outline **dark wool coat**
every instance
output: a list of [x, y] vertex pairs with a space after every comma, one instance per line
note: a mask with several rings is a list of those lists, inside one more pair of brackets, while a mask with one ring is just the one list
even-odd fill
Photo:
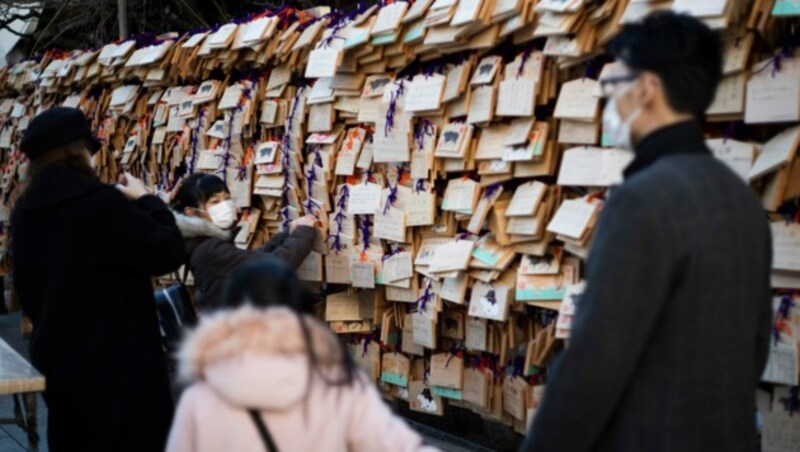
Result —
[[127, 199], [116, 188], [91, 180], [64, 165], [44, 169], [18, 201], [12, 215], [11, 229], [15, 287], [24, 310], [34, 324], [31, 346], [32, 363], [45, 375], [47, 386], [45, 397], [49, 409], [48, 442], [52, 451], [163, 451], [172, 418], [173, 408], [158, 327], [151, 277], [175, 271], [184, 257], [184, 245], [172, 214], [161, 200], [154, 196], [146, 196], [134, 202]]
[[612, 193], [601, 214], [587, 268], [587, 290], [578, 303], [569, 345], [546, 382], [545, 398], [522, 450], [541, 452], [555, 451], [676, 452], [706, 451], [751, 452], [756, 450], [755, 391], [768, 355], [771, 319], [771, 238], [767, 219], [755, 194], [738, 176], [711, 155], [704, 143], [700, 124], [687, 122], [656, 131], [637, 146], [637, 157], [626, 172], [626, 182]]
[[196, 290], [196, 303], [199, 310], [205, 311], [219, 306], [226, 279], [241, 264], [253, 259], [257, 259], [267, 253], [277, 256], [293, 269], [297, 268], [312, 250], [317, 234], [316, 228], [305, 226], [297, 227], [293, 233], [279, 233], [258, 250], [241, 250], [232, 242], [232, 233], [221, 229], [198, 217], [189, 217], [178, 213], [174, 213], [178, 225], [185, 240], [189, 266], [194, 278]]

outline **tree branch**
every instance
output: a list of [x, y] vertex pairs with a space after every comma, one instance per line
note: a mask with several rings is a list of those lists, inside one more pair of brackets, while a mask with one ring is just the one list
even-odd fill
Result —
[[5, 7], [0, 11], [1, 16], [0, 19], [0, 29], [4, 29], [19, 37], [30, 37], [34, 33], [24, 33], [16, 30], [11, 26], [14, 22], [19, 21], [25, 22], [31, 19], [41, 19], [41, 14], [31, 8], [25, 13], [12, 13], [12, 7], [7, 4], [4, 4]]

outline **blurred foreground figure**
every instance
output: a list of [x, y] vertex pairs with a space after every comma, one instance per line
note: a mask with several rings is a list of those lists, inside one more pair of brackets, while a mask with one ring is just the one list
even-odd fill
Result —
[[167, 452], [182, 452], [345, 451], [402, 451], [435, 450], [422, 446], [421, 438], [389, 410], [371, 381], [357, 369], [342, 343], [323, 323], [304, 313], [306, 295], [294, 272], [276, 255], [244, 263], [229, 280], [217, 313], [206, 313], [195, 331], [189, 335], [181, 351], [181, 373], [184, 378], [194, 383], [181, 398], [167, 448]]
[[626, 25], [608, 47], [619, 63], [615, 75], [600, 81], [608, 101], [604, 117], [605, 139], [614, 147], [635, 149], [635, 159], [625, 172], [625, 182], [613, 191], [602, 212], [588, 264], [586, 291], [579, 301], [568, 347], [548, 378], [544, 400], [522, 450], [539, 452], [556, 451], [756, 451], [755, 390], [767, 359], [771, 316], [770, 280], [771, 250], [769, 226], [758, 199], [739, 177], [713, 157], [704, 143], [701, 119], [713, 99], [721, 74], [721, 54], [718, 36], [694, 18], [663, 11], [649, 16], [641, 23]]

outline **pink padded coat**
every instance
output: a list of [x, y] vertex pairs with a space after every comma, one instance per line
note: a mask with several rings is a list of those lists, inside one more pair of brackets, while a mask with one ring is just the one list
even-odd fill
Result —
[[[222, 311], [204, 318], [198, 328], [189, 335], [182, 348], [180, 357], [182, 377], [193, 383], [184, 393], [180, 401], [167, 446], [167, 452], [262, 452], [267, 449], [246, 409], [259, 409], [279, 451], [402, 451], [435, 450], [422, 445], [421, 437], [388, 409], [376, 389], [362, 374], [349, 386], [329, 386], [318, 376], [309, 377], [307, 351], [297, 316], [285, 308], [262, 309], [244, 307], [231, 311]], [[306, 316], [316, 354], [329, 376], [335, 373], [338, 357], [337, 338], [320, 322]]]

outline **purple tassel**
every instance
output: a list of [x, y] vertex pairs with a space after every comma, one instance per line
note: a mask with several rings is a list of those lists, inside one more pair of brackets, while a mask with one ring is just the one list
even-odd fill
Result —
[[425, 186], [425, 180], [423, 179], [417, 179], [415, 186], [415, 193], [419, 193], [425, 191], [426, 191]]
[[491, 199], [493, 195], [497, 192], [501, 185], [500, 183], [496, 183], [487, 187], [485, 191], [484, 196], [486, 199]]
[[777, 313], [778, 318], [781, 320], [789, 320], [791, 309], [795, 306], [791, 296], [787, 295], [783, 295]]
[[311, 188], [314, 182], [315, 182], [316, 176], [313, 166], [312, 166], [306, 174], [307, 188], [309, 198], [311, 195]]
[[774, 344], [777, 345], [781, 340], [781, 334], [779, 329], [777, 325], [773, 325], [772, 331], [773, 339]]
[[368, 216], [365, 215], [360, 217], [362, 220], [359, 229], [362, 235], [363, 250], [365, 251], [369, 248], [370, 240], [370, 232], [371, 222]]
[[784, 410], [788, 411], [791, 417], [797, 412], [800, 411], [800, 401], [799, 388], [796, 386], [791, 388], [788, 396], [780, 399], [780, 403], [784, 406]]
[[314, 160], [314, 165], [320, 167], [324, 167], [323, 162], [321, 157], [320, 146], [315, 144], [316, 145], [312, 145], [310, 152], [312, 155], [313, 153], [315, 157]]
[[426, 118], [422, 118], [418, 128], [415, 133], [415, 139], [417, 146], [420, 151], [424, 149], [425, 139], [426, 136], [435, 137], [435, 130], [433, 125], [431, 121]]
[[476, 355], [470, 357], [471, 364], [472, 368], [477, 369], [479, 369], [481, 364], [481, 360], [480, 356]]
[[458, 340], [452, 340], [450, 344], [448, 352], [449, 355], [445, 367], [448, 368], [451, 361], [457, 354], [460, 351], [464, 352], [464, 348]]
[[235, 112], [231, 112], [230, 117], [228, 124], [228, 132], [224, 142], [226, 148], [225, 153], [223, 156], [223, 168], [221, 169], [224, 182], [227, 184], [227, 170], [230, 158], [231, 158], [231, 152], [230, 152], [232, 137], [232, 132], [233, 124], [235, 116]]
[[334, 217], [334, 221], [337, 227], [336, 233], [328, 236], [327, 240], [332, 242], [331, 247], [338, 255], [342, 248], [341, 241], [341, 232], [343, 220], [347, 217], [341, 212], [343, 211], [338, 211]]
[[288, 231], [290, 225], [289, 212], [288, 206], [281, 210], [282, 215], [284, 219], [282, 225], [284, 231]]
[[520, 64], [516, 77], [518, 80], [524, 73], [524, 68], [527, 61], [530, 57], [532, 53], [533, 49], [533, 47], [529, 47], [523, 52]]
[[761, 68], [753, 73], [753, 75], [759, 74], [771, 67], [772, 69], [772, 76], [774, 77], [781, 71], [783, 59], [786, 58], [791, 58], [793, 55], [793, 50], [789, 47], [784, 47], [781, 52], [775, 55]]
[[348, 16], [337, 10], [333, 10], [328, 14], [322, 17], [324, 19], [330, 19], [329, 25], [331, 26], [332, 30], [329, 36], [324, 39], [321, 44], [323, 48], [328, 48], [332, 44], [334, 39], [346, 39], [336, 34], [348, 23]]
[[337, 234], [329, 235], [328, 234], [327, 241], [331, 242], [332, 241], [331, 247], [335, 252], [338, 255], [341, 250], [341, 240], [340, 235], [337, 231]]
[[373, 175], [373, 168], [371, 164], [370, 166], [366, 173], [366, 177], [364, 183], [366, 185], [368, 184]]
[[513, 363], [513, 367], [512, 376], [517, 377], [521, 377], [523, 376], [524, 364], [524, 358], [516, 358]]
[[389, 252], [383, 256], [381, 260], [383, 262], [389, 259], [393, 256], [397, 254], [401, 251], [401, 247], [399, 246], [392, 247], [390, 244], [389, 248]]
[[383, 213], [385, 215], [387, 214], [391, 206], [397, 201], [399, 181], [393, 186], [395, 187], [390, 187], [390, 191], [387, 200]]
[[282, 211], [283, 217], [283, 222], [282, 226], [284, 231], [288, 231], [290, 221], [289, 218], [289, 211], [288, 206], [289, 202], [288, 193], [290, 189], [289, 184], [291, 177], [291, 164], [290, 160], [291, 142], [291, 132], [293, 128], [294, 121], [299, 100], [304, 88], [301, 84], [298, 88], [294, 99], [283, 137], [282, 161], [284, 180], [281, 199], [283, 207]]
[[197, 147], [199, 139], [199, 134], [202, 127], [205, 112], [205, 108], [201, 107], [198, 114], [198, 120], [197, 125], [193, 131], [192, 129], [191, 144], [191, 155], [189, 169], [189, 175], [194, 174], [194, 170], [197, 156]]
[[373, 340], [375, 339], [376, 335], [376, 331], [373, 331], [373, 332], [366, 336], [364, 340], [364, 343], [362, 351], [362, 358], [366, 356], [368, 351], [368, 347]]
[[433, 295], [431, 289], [431, 284], [430, 279], [428, 279], [426, 285], [425, 289], [422, 296], [415, 301], [419, 305], [418, 312], [424, 312], [426, 307], [427, 303]]
[[[231, 156], [232, 132], [234, 120], [237, 112], [241, 112], [243, 109], [241, 102], [231, 114], [228, 125], [228, 131], [227, 136], [224, 142], [226, 147], [226, 151], [223, 158], [223, 179], [227, 185], [227, 170]], [[243, 95], [246, 100], [251, 98], [251, 88], [247, 88], [243, 90]]]
[[440, 58], [429, 61], [431, 62], [427, 63], [423, 69], [423, 75], [427, 78], [435, 74], [439, 74], [443, 73], [445, 65], [445, 59]]
[[247, 165], [243, 164], [244, 165], [241, 165], [237, 173], [237, 175], [235, 179], [238, 181], [245, 181], [247, 178], [247, 169], [248, 169]]
[[342, 211], [346, 208], [347, 202], [349, 198], [349, 189], [346, 183], [342, 188], [340, 194], [339, 200], [337, 202], [337, 207], [338, 207], [340, 211]]
[[309, 212], [317, 217], [318, 217], [318, 215], [314, 210], [314, 206], [318, 209], [320, 208], [320, 204], [316, 201], [311, 198], [308, 198], [306, 202], [304, 203], [304, 207], [307, 213], [309, 213]]
[[395, 82], [398, 87], [399, 88], [391, 93], [390, 101], [386, 116], [386, 120], [384, 130], [384, 134], [387, 138], [391, 132], [394, 126], [395, 116], [396, 110], [396, 106], [400, 96], [403, 95], [404, 89], [404, 84], [402, 80]]
[[728, 127], [725, 131], [723, 137], [723, 143], [726, 143], [730, 138], [731, 140], [733, 136], [735, 131], [735, 122], [731, 122]]

